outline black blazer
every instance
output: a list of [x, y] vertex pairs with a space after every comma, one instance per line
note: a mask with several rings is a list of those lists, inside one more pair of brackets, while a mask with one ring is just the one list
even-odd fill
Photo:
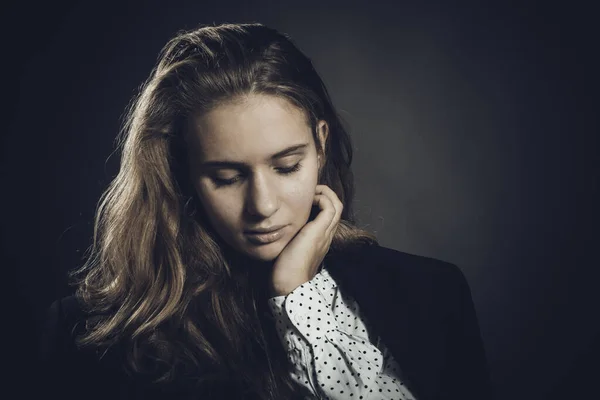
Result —
[[[434, 259], [409, 254], [381, 246], [362, 246], [343, 253], [329, 253], [325, 259], [325, 265], [342, 290], [354, 297], [376, 334], [380, 336], [400, 366], [407, 386], [418, 400], [485, 400], [493, 398], [488, 366], [469, 287], [463, 274], [455, 265]], [[100, 363], [93, 354], [74, 350], [73, 337], [82, 331], [84, 315], [74, 297], [70, 296], [53, 302], [49, 310], [45, 327], [41, 333], [41, 349], [43, 358], [40, 374], [48, 380], [48, 390], [59, 390], [58, 398], [65, 399], [70, 398], [66, 387], [72, 388], [73, 398], [149, 399], [162, 398], [159, 388], [141, 380], [137, 380], [118, 372], [116, 357], [105, 356]], [[174, 395], [185, 391], [178, 387], [163, 398], [205, 398], [196, 393], [188, 393], [187, 397]]]

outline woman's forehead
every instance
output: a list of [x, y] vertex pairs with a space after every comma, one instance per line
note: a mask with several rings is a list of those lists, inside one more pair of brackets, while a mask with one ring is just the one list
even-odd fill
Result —
[[205, 160], [214, 159], [247, 162], [264, 160], [281, 151], [292, 146], [310, 142], [312, 134], [311, 128], [307, 123], [305, 113], [300, 109], [294, 106], [288, 101], [279, 97], [260, 95], [247, 96], [243, 101], [228, 102], [218, 106], [206, 114], [194, 118], [191, 126], [195, 141], [198, 146], [198, 156]]

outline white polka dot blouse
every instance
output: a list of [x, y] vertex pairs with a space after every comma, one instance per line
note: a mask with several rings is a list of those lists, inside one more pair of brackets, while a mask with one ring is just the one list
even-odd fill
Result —
[[369, 330], [368, 322], [360, 312], [359, 305], [346, 293], [340, 291], [337, 284], [323, 265], [320, 271], [309, 281], [297, 287], [290, 294], [273, 297], [268, 300], [269, 308], [275, 319], [278, 334], [287, 351], [289, 359], [295, 367], [291, 377], [300, 384], [306, 386], [314, 395], [313, 399], [380, 399], [417, 400], [402, 382], [400, 369], [392, 355], [379, 338], [373, 338]]

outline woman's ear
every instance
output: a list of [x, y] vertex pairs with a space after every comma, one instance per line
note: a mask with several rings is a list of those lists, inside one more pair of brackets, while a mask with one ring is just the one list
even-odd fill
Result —
[[319, 167], [325, 164], [326, 159], [325, 159], [327, 140], [329, 134], [328, 125], [326, 121], [320, 120], [317, 125], [317, 135], [319, 142], [319, 149], [321, 150], [318, 156], [320, 157], [319, 162]]

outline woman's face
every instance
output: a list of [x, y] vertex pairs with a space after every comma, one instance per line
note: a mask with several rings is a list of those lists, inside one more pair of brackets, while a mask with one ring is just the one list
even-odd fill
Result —
[[[311, 129], [306, 121], [304, 112], [282, 98], [273, 96], [252, 94], [239, 101], [223, 104], [192, 120], [190, 132], [190, 166], [193, 183], [214, 230], [232, 247], [243, 254], [260, 261], [273, 261], [296, 234], [308, 221], [313, 203], [318, 176], [318, 156]], [[247, 231], [282, 226], [277, 239], [268, 243], [261, 242]], [[327, 125], [322, 120], [318, 126], [319, 140], [324, 144], [327, 133]], [[325, 164], [321, 156], [320, 165]]]

